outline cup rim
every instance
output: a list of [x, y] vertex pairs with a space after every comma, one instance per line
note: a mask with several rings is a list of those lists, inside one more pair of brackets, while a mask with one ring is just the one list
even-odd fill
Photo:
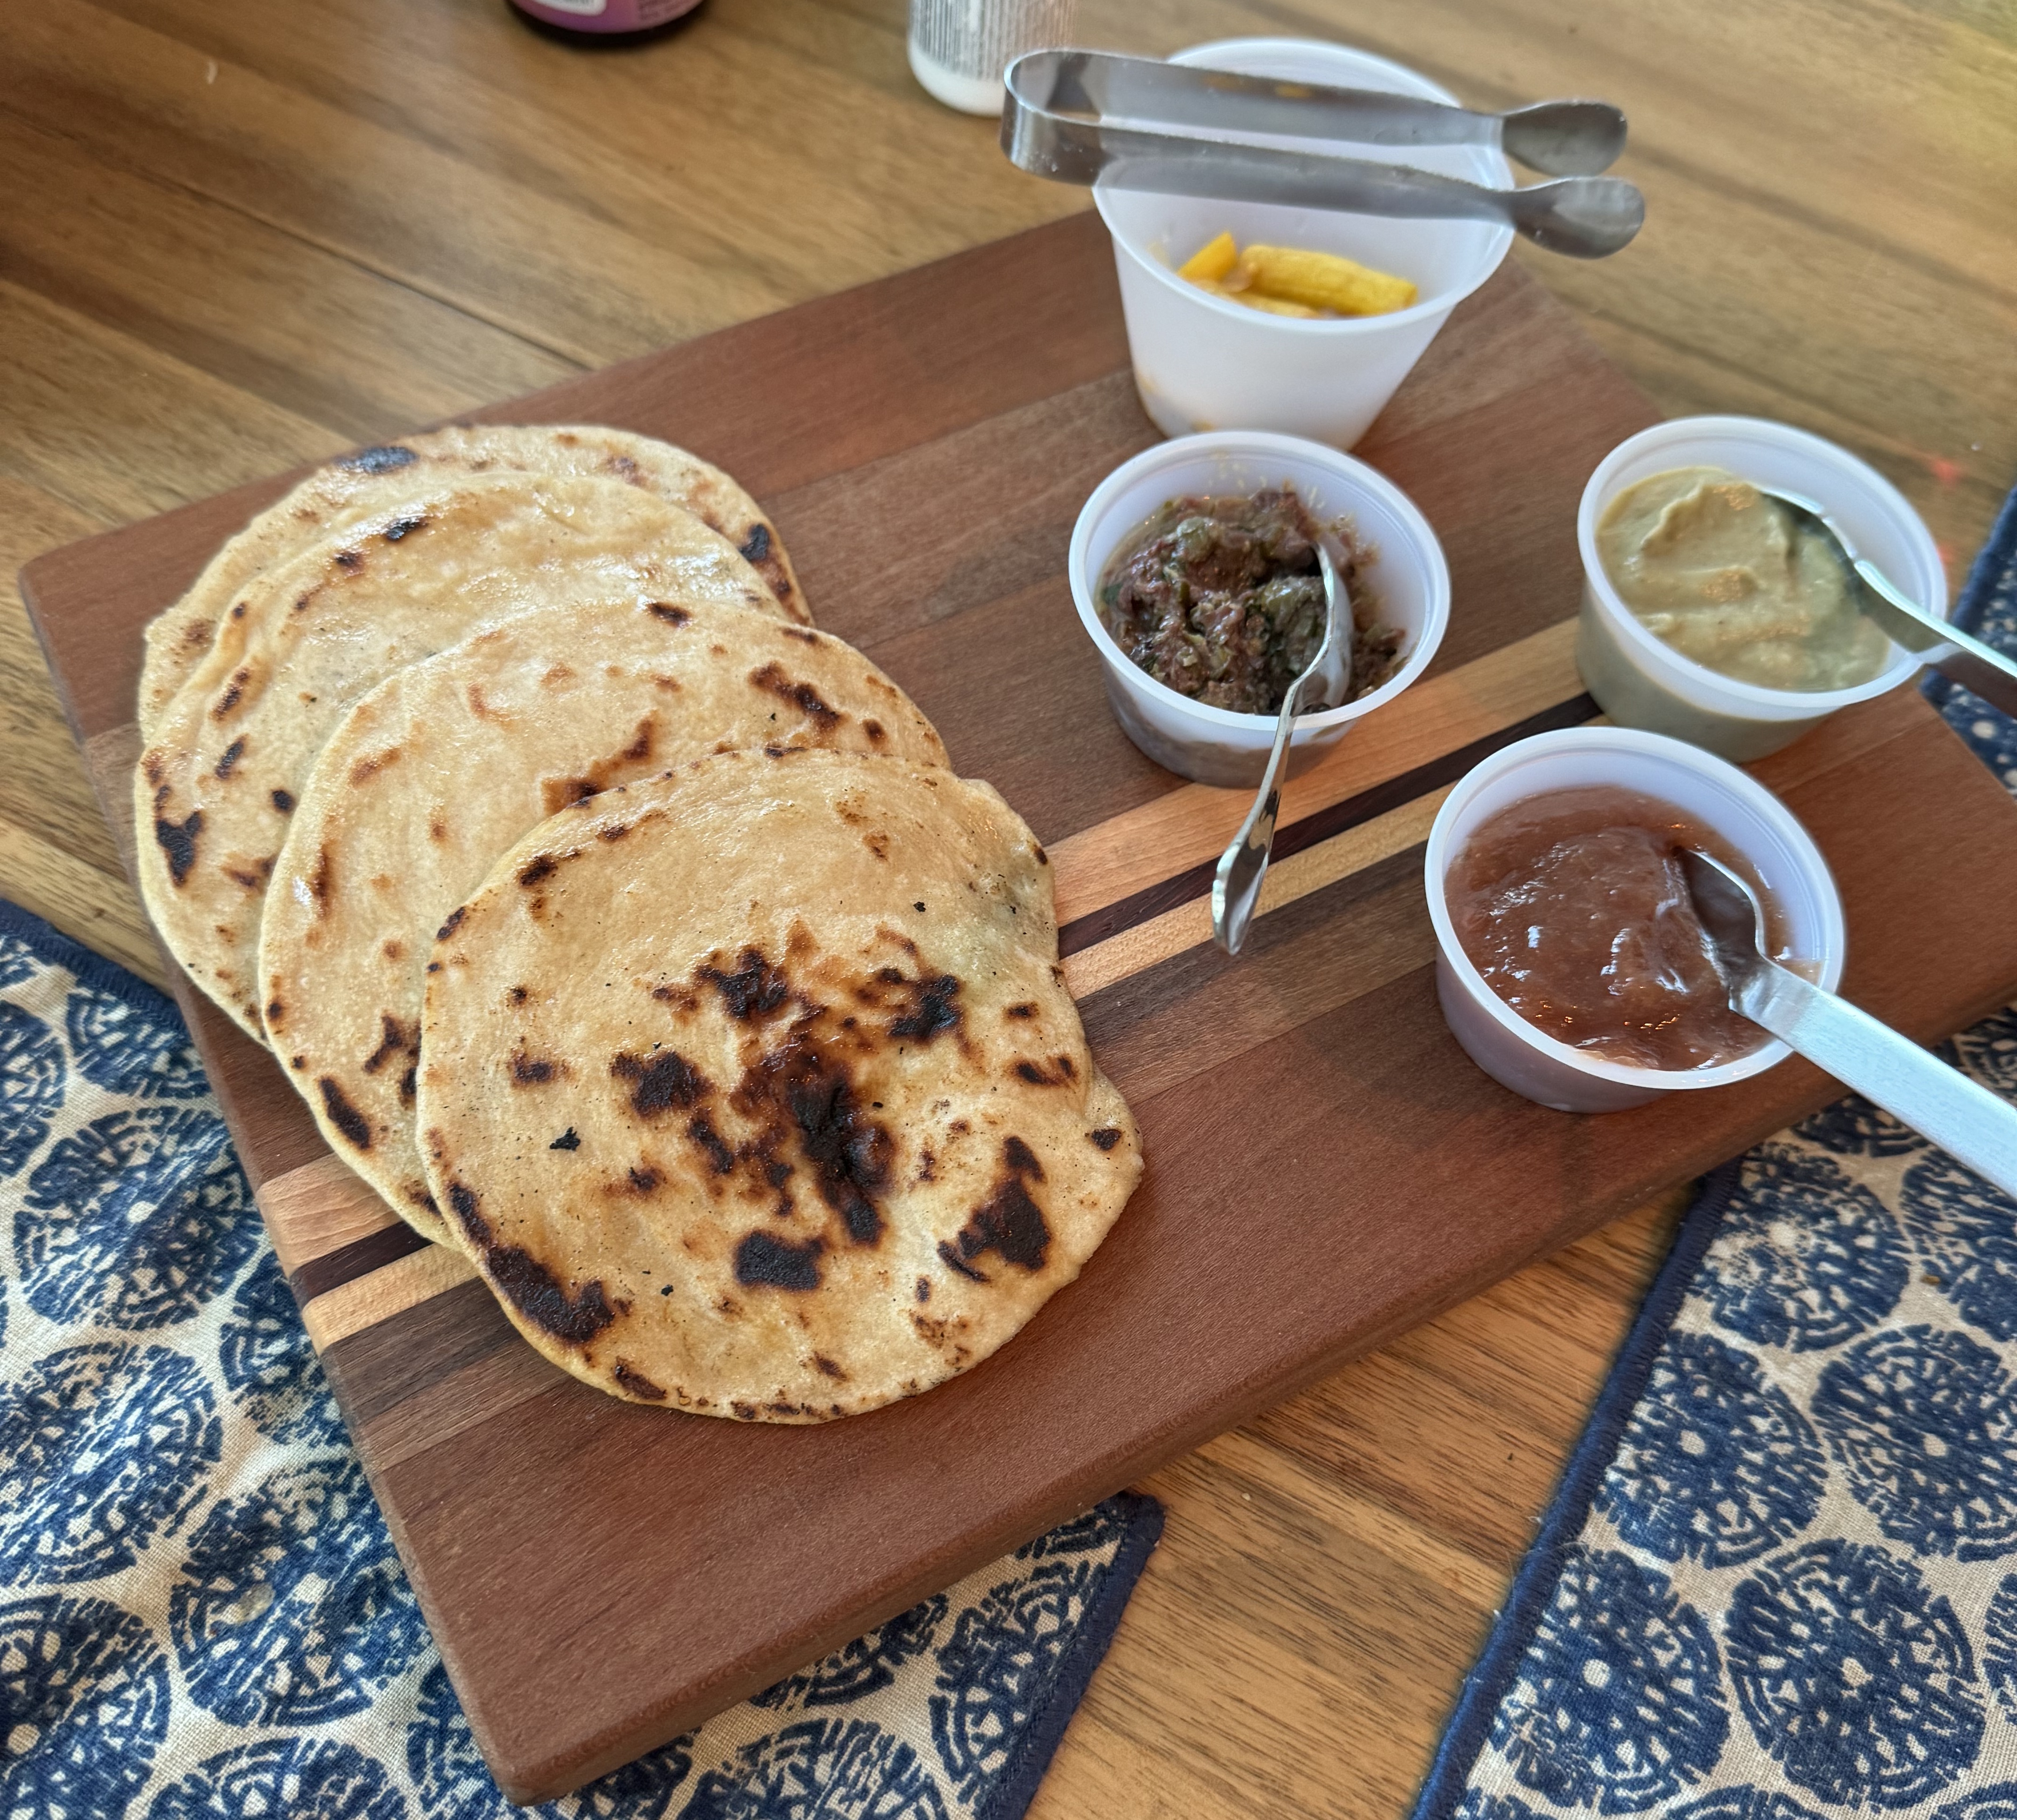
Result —
[[1119, 493], [1157, 468], [1207, 453], [1269, 457], [1292, 456], [1327, 468], [1348, 487], [1377, 499], [1412, 532], [1409, 554], [1424, 572], [1426, 601], [1423, 624], [1413, 649], [1396, 673], [1377, 688], [1339, 706], [1297, 717], [1294, 727], [1297, 738], [1348, 724], [1395, 698], [1415, 681], [1432, 661], [1447, 628], [1451, 592], [1447, 562], [1436, 534], [1418, 507], [1399, 487], [1372, 466], [1326, 444], [1270, 431], [1211, 431], [1166, 440], [1142, 451], [1111, 471], [1088, 495], [1074, 525], [1068, 547], [1068, 571], [1074, 603], [1083, 626], [1109, 670], [1208, 727], [1250, 731], [1272, 729], [1277, 714], [1240, 713], [1199, 702], [1150, 675], [1128, 658], [1101, 619], [1096, 607], [1096, 580], [1088, 565], [1093, 529]]
[[1694, 773], [1730, 793], [1776, 830], [1802, 865], [1820, 902], [1820, 984], [1831, 992], [1838, 987], [1846, 955], [1846, 929], [1838, 889], [1817, 843], [1780, 799], [1743, 771], [1702, 749], [1662, 735], [1611, 726], [1582, 726], [1548, 731], [1514, 742], [1481, 760], [1449, 791], [1433, 823], [1424, 854], [1425, 892], [1440, 952], [1474, 1003], [1543, 1059], [1589, 1078], [1651, 1092], [1702, 1090], [1752, 1078], [1793, 1053], [1775, 1036], [1742, 1056], [1705, 1070], [1661, 1070], [1610, 1061], [1561, 1042], [1527, 1021], [1492, 989], [1458, 940], [1446, 901], [1445, 877], [1453, 859], [1452, 827], [1466, 803], [1485, 782], [1526, 757], [1564, 747], [1631, 751]]
[[[1613, 448], [1592, 472], [1579, 501], [1577, 521], [1578, 547], [1589, 590], [1608, 623], [1635, 652], [1653, 659], [1653, 667], [1678, 672], [1674, 684], [1697, 707], [1728, 713], [1745, 706], [1766, 711], [1752, 718], [1817, 720], [1838, 709], [1885, 694], [1909, 680], [1925, 660], [1893, 643], [1894, 659], [1867, 681], [1840, 689], [1813, 692], [1775, 689], [1725, 675], [1685, 655], [1647, 628], [1619, 596], [1602, 565], [1596, 545], [1598, 522], [1615, 475], [1640, 449], [1681, 432], [1772, 443], [1855, 469], [1910, 540], [1923, 540], [1927, 550], [1936, 547], [1918, 512], [1887, 478], [1848, 451], [1817, 435], [1776, 421], [1738, 414], [1707, 414], [1663, 421], [1634, 434]], [[1938, 616], [1945, 618], [1952, 607], [1943, 579]], [[1721, 702], [1701, 699], [1715, 694], [1726, 698]]]
[[[1189, 300], [1249, 326], [1322, 336], [1347, 335], [1417, 323], [1431, 316], [1445, 315], [1492, 278], [1503, 262], [1514, 235], [1511, 227], [1502, 225], [1492, 230], [1489, 251], [1475, 276], [1401, 310], [1369, 316], [1300, 319], [1258, 312], [1213, 294], [1189, 282], [1132, 241], [1116, 223], [1106, 205], [1114, 186], [1095, 183], [1092, 191], [1095, 204], [1114, 244], [1124, 251], [1131, 262]], [[1169, 63], [1210, 67], [1209, 57], [1239, 52], [1286, 49], [1340, 52], [1415, 85], [1420, 98], [1460, 107], [1457, 96], [1425, 76], [1400, 63], [1347, 45], [1305, 37], [1247, 37], [1211, 41], [1171, 53]], [[1492, 151], [1500, 186], [1510, 188], [1515, 179], [1503, 153]]]

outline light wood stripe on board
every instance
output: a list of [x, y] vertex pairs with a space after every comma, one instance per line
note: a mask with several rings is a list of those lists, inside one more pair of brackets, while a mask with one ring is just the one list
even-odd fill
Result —
[[[1413, 687], [1344, 738], [1324, 760], [1286, 785], [1276, 824], [1283, 828], [1508, 728], [1582, 691], [1574, 656], [1575, 622], [1569, 619]], [[1049, 849], [1055, 869], [1056, 917], [1061, 928], [1221, 854], [1238, 830], [1253, 800], [1249, 791], [1186, 784], [1133, 810], [1058, 841]]]
[[284, 1272], [291, 1278], [306, 1264], [399, 1222], [399, 1215], [332, 1152], [266, 1183], [256, 1197]]
[[461, 1252], [444, 1244], [432, 1244], [314, 1298], [304, 1305], [301, 1313], [312, 1345], [319, 1353], [338, 1341], [475, 1278], [475, 1269]]
[[[1257, 919], [1425, 840], [1437, 813], [1452, 785], [1446, 785], [1270, 866], [1262, 887]], [[1092, 994], [1212, 940], [1211, 899], [1196, 898], [1063, 959], [1065, 981], [1075, 999], [1084, 1000]]]

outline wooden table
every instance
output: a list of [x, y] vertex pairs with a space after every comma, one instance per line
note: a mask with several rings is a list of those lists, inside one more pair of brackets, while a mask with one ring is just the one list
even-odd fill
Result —
[[[497, 0], [335, 0], [244, 9], [223, 0], [0, 0], [0, 550], [7, 566], [87, 532], [1073, 210], [1084, 198], [1014, 173], [992, 148], [992, 128], [929, 103], [904, 69], [900, 9], [878, 0], [714, 0], [692, 26], [643, 52], [580, 55], [518, 28]], [[1864, 453], [1914, 499], [1960, 571], [2017, 467], [2016, 39], [1988, 13], [1950, 19], [1876, 1], [1719, 16], [1621, 0], [1602, 6], [1182, 1], [1155, 16], [1099, 0], [1083, 16], [1085, 40], [1149, 52], [1243, 31], [1327, 33], [1404, 60], [1490, 107], [1550, 92], [1603, 93], [1627, 107], [1651, 225], [1625, 256], [1593, 267], [1529, 260], [1666, 410], [1745, 410], [1806, 424]], [[1402, 1813], [1674, 1216], [1655, 1206], [1528, 1272], [1158, 1476], [1171, 1526], [1038, 1800], [1037, 1814]], [[13, 598], [0, 622], [0, 890], [146, 974], [160, 970]]]

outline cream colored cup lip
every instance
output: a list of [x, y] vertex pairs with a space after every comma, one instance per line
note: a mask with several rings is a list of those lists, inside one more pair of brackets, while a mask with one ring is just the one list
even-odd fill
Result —
[[[1093, 199], [1113, 244], [1158, 282], [1211, 310], [1247, 321], [1258, 316], [1269, 328], [1319, 338], [1346, 339], [1375, 325], [1391, 327], [1449, 311], [1484, 285], [1499, 270], [1514, 237], [1510, 227], [1500, 228], [1494, 237], [1493, 250], [1473, 278], [1418, 300], [1404, 309], [1370, 316], [1301, 319], [1258, 312], [1219, 297], [1180, 277], [1174, 269], [1135, 244], [1109, 215], [1105, 200], [1111, 186], [1094, 186]], [[1406, 65], [1348, 45], [1307, 38], [1242, 38], [1214, 41], [1187, 48], [1169, 58], [1171, 63], [1210, 67], [1212, 57], [1263, 50], [1272, 52], [1314, 50], [1325, 53], [1340, 52], [1402, 80], [1401, 92], [1461, 107], [1456, 96]], [[1494, 153], [1499, 186], [1513, 187], [1514, 175], [1503, 153]]]
[[[1580, 498], [1577, 522], [1579, 550], [1589, 588], [1616, 634], [1641, 658], [1640, 669], [1657, 681], [1663, 667], [1680, 672], [1676, 682], [1694, 684], [1700, 694], [1685, 696], [1692, 706], [1740, 717], [1745, 706], [1771, 719], [1820, 719], [1841, 708], [1884, 695], [1911, 678], [1923, 659], [1893, 644], [1893, 659], [1874, 677], [1846, 688], [1814, 692], [1775, 689], [1728, 676], [1689, 657], [1647, 628], [1620, 597], [1600, 561], [1596, 539], [1602, 514], [1616, 495], [1613, 479], [1645, 446], [1685, 432], [1777, 446], [1813, 460], [1821, 468], [1850, 468], [1912, 540], [1914, 533], [1932, 549], [1931, 535], [1904, 496], [1868, 464], [1824, 438], [1773, 420], [1724, 413], [1668, 420], [1639, 432], [1615, 447], [1593, 471]], [[1799, 488], [1824, 507], [1833, 512], [1840, 503], [1812, 488]], [[1950, 605], [1943, 587], [1940, 600], [1927, 604], [1944, 618]]]
[[1583, 726], [1537, 735], [1509, 745], [1479, 762], [1447, 795], [1432, 825], [1424, 852], [1425, 892], [1439, 949], [1472, 1001], [1483, 1008], [1493, 1022], [1548, 1060], [1593, 1078], [1653, 1092], [1702, 1090], [1741, 1082], [1764, 1072], [1792, 1053], [1776, 1037], [1735, 1060], [1707, 1069], [1658, 1070], [1609, 1061], [1552, 1038], [1524, 1018], [1495, 991], [1463, 948], [1448, 908], [1445, 883], [1454, 859], [1452, 829], [1470, 797], [1496, 775], [1528, 756], [1561, 749], [1630, 751], [1695, 773], [1730, 794], [1778, 833], [1820, 905], [1823, 939], [1815, 959], [1821, 964], [1820, 984], [1832, 991], [1838, 984], [1846, 956], [1846, 933], [1839, 894], [1825, 859], [1808, 832], [1778, 798], [1741, 769], [1705, 750], [1662, 735], [1608, 726]]
[[[1096, 608], [1099, 574], [1116, 546], [1110, 544], [1092, 563], [1091, 540], [1112, 501], [1145, 475], [1210, 454], [1259, 460], [1285, 457], [1323, 468], [1348, 491], [1377, 500], [1416, 533], [1416, 544], [1405, 555], [1420, 572], [1426, 601], [1423, 623], [1402, 666], [1380, 687], [1339, 706], [1297, 717], [1294, 726], [1299, 738], [1351, 722], [1392, 700], [1414, 682], [1432, 661], [1447, 627], [1450, 598], [1449, 572], [1438, 538], [1420, 509], [1398, 486], [1370, 465], [1327, 445], [1270, 431], [1207, 431], [1156, 443], [1114, 468], [1088, 496], [1073, 527], [1068, 551], [1068, 572], [1074, 602], [1084, 627], [1107, 667], [1163, 699], [1203, 728], [1272, 730], [1277, 715], [1241, 713], [1201, 702], [1175, 690], [1135, 663], [1106, 627]], [[1382, 545], [1383, 561], [1393, 554]]]

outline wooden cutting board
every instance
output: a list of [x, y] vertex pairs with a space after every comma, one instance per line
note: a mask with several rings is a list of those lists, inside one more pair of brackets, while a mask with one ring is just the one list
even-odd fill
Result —
[[[1065, 965], [1096, 1053], [1138, 1114], [1149, 1167], [1142, 1189], [1086, 1273], [996, 1358], [929, 1396], [824, 1428], [746, 1427], [615, 1403], [576, 1384], [521, 1344], [459, 1258], [422, 1244], [330, 1155], [277, 1067], [182, 981], [178, 988], [312, 1336], [482, 1750], [514, 1800], [550, 1797], [662, 1742], [1301, 1385], [1818, 1106], [1836, 1089], [1799, 1061], [1744, 1085], [1598, 1120], [1547, 1113], [1497, 1088], [1452, 1043], [1436, 1009], [1420, 847], [1446, 786], [1501, 743], [1593, 715], [1572, 663], [1578, 495], [1598, 459], [1655, 414], [1542, 288], [1510, 265], [1460, 310], [1359, 450], [1415, 497], [1445, 542], [1455, 588], [1449, 634], [1429, 675], [1289, 788], [1263, 915], [1236, 964], [1209, 944], [1209, 871], [1247, 804], [1160, 772], [1113, 724], [1063, 575], [1070, 526], [1095, 482], [1155, 436], [1135, 399], [1107, 243], [1090, 213], [498, 406], [495, 421], [600, 421], [677, 440], [731, 469], [774, 514], [821, 623], [867, 649], [939, 724], [959, 769], [994, 781], [1053, 854]], [[1846, 991], [1881, 1017], [1927, 1040], [1961, 1027], [2017, 989], [2017, 808], [1912, 691], [1851, 711], [1756, 769], [1814, 833], [1841, 882], [1851, 937]], [[179, 594], [225, 536], [287, 484], [279, 478], [50, 554], [23, 572], [23, 589], [110, 817], [127, 837], [141, 626]]]

